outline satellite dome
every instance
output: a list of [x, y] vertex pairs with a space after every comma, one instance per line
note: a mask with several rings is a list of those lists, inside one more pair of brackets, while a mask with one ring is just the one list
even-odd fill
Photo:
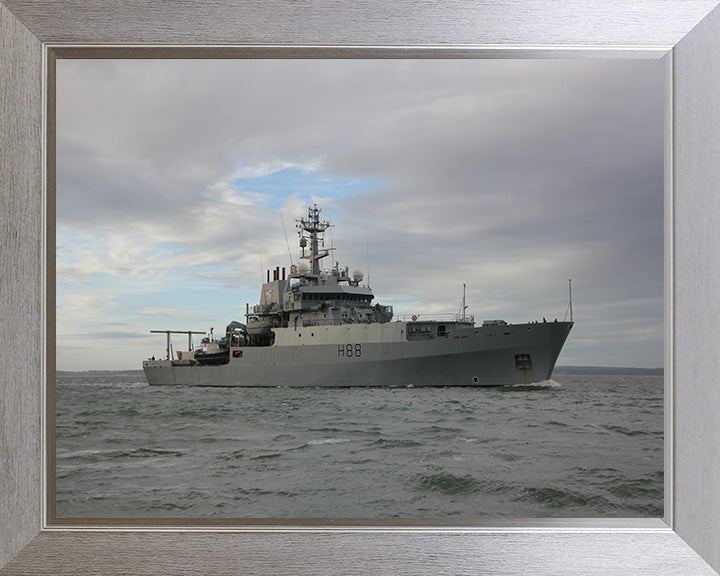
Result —
[[358, 283], [362, 281], [364, 276], [362, 271], [358, 269], [354, 271], [353, 272], [353, 280]]

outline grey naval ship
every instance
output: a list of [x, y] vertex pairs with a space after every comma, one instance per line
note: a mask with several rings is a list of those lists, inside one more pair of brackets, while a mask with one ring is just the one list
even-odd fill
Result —
[[[420, 314], [394, 319], [392, 306], [373, 304], [374, 296], [369, 286], [363, 284], [363, 273], [334, 265], [331, 269], [321, 269], [321, 262], [334, 248], [324, 249], [324, 233], [331, 224], [320, 219], [320, 209], [316, 206], [309, 207], [307, 218], [298, 219], [300, 264], [292, 264], [286, 278], [286, 269], [267, 270], [267, 281], [262, 285], [259, 304], [250, 309], [246, 304], [245, 324], [233, 320], [218, 339], [211, 330], [201, 341], [201, 345], [193, 349], [192, 335], [206, 332], [174, 330], [152, 330], [166, 335], [166, 353], [164, 358], [143, 361], [143, 370], [150, 385], [250, 387], [273, 386], [349, 387], [354, 386], [492, 386], [534, 383], [550, 379], [557, 358], [572, 327], [572, 301], [570, 297], [570, 321], [541, 321], [513, 324], [500, 320], [487, 320], [476, 326], [472, 316], [465, 314], [465, 287], [461, 312], [448, 319], [426, 318]], [[188, 349], [174, 354], [170, 334], [185, 334], [188, 340]]]

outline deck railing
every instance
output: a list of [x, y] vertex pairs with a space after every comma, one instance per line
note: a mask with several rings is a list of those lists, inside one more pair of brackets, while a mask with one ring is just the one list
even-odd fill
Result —
[[420, 314], [412, 314], [396, 315], [393, 317], [393, 321], [401, 321], [405, 322], [422, 321], [449, 322], [465, 322], [470, 324], [474, 324], [474, 315], [466, 314], [463, 319], [463, 314]]

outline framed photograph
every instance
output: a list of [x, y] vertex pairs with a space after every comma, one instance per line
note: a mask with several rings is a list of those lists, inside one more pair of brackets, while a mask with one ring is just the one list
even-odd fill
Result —
[[[56, 570], [82, 574], [73, 550], [81, 548], [95, 559], [97, 570], [123, 564], [126, 571], [151, 552], [158, 571], [181, 572], [190, 560], [203, 572], [242, 568], [251, 572], [334, 573], [351, 563], [353, 572], [432, 573], [521, 573], [529, 561], [542, 573], [676, 573], [713, 574], [718, 565], [716, 538], [720, 505], [710, 488], [720, 473], [720, 463], [713, 449], [717, 415], [707, 409], [719, 395], [711, 386], [716, 352], [710, 324], [702, 320], [716, 313], [711, 298], [719, 274], [707, 259], [718, 235], [712, 219], [715, 166], [704, 161], [718, 136], [708, 129], [718, 118], [717, 104], [709, 97], [719, 80], [712, 74], [718, 23], [715, 3], [700, 2], [660, 8], [642, 5], [640, 19], [615, 6], [613, 14], [595, 12], [591, 6], [574, 7], [585, 15], [564, 25], [563, 43], [548, 49], [553, 30], [570, 16], [565, 8], [543, 9], [533, 15], [548, 24], [539, 28], [513, 23], [508, 36], [498, 6], [465, 7], [473, 14], [453, 9], [445, 19], [438, 19], [438, 6], [426, 5], [419, 18], [431, 27], [423, 33], [386, 25], [381, 7], [362, 15], [370, 26], [333, 28], [353, 12], [350, 6], [320, 17], [308, 15], [308, 27], [288, 44], [281, 38], [293, 16], [284, 11], [267, 21], [269, 7], [238, 12], [240, 32], [229, 30], [227, 15], [216, 6], [172, 30], [158, 29], [130, 11], [122, 16], [139, 25], [116, 28], [120, 14], [88, 12], [76, 7], [46, 8], [54, 14], [38, 13], [29, 2], [0, 3], [0, 27], [10, 55], [0, 62], [18, 81], [4, 85], [0, 94], [12, 121], [3, 123], [3, 140], [11, 143], [2, 177], [9, 191], [4, 208], [3, 274], [7, 281], [2, 303], [7, 319], [2, 335], [15, 342], [18, 325], [32, 328], [22, 356], [12, 358], [4, 377], [8, 436], [1, 444], [3, 459], [11, 465], [2, 472], [10, 488], [2, 497], [3, 546], [0, 559], [11, 570], [37, 570], [54, 562]], [[353, 526], [331, 523], [281, 526], [230, 527], [221, 523], [199, 530], [189, 521], [162, 526], [141, 519], [126, 526], [138, 528], [119, 534], [101, 522], [63, 526], [52, 521], [45, 490], [52, 483], [44, 460], [54, 449], [52, 429], [55, 416], [39, 407], [55, 403], [54, 392], [45, 386], [45, 376], [56, 372], [55, 360], [44, 353], [44, 345], [55, 338], [55, 326], [45, 323], [47, 310], [56, 307], [55, 294], [45, 294], [45, 270], [56, 267], [54, 244], [41, 220], [56, 220], [41, 194], [45, 180], [44, 161], [55, 156], [55, 125], [47, 125], [47, 141], [41, 128], [46, 106], [54, 106], [57, 87], [42, 80], [52, 77], [60, 50], [73, 50], [97, 58], [116, 56], [98, 46], [90, 49], [79, 44], [199, 43], [203, 36], [218, 44], [284, 43], [286, 48], [244, 48], [246, 57], [267, 58], [269, 50], [279, 56], [325, 58], [407, 57], [407, 48], [345, 48], [341, 45], [417, 46], [413, 56], [437, 58], [599, 56], [621, 55], [663, 58], [666, 77], [665, 208], [665, 520], [534, 520], [500, 522], [485, 526], [424, 526], [420, 523]], [[196, 48], [159, 47], [161, 57], [188, 57]], [[478, 32], [473, 20], [493, 13], [496, 17], [485, 31]], [[322, 39], [336, 47], [306, 48]], [[49, 161], [48, 181], [56, 181], [55, 166]], [[428, 40], [460, 49], [427, 47]], [[128, 57], [148, 49], [135, 47], [124, 51]], [[655, 26], [631, 25], [646, 18]], [[589, 36], [587, 21], [599, 26]], [[154, 4], [159, 19], [166, 8]], [[35, 241], [27, 251], [28, 230]], [[257, 17], [269, 23], [257, 29]], [[326, 32], [340, 29], [339, 38]]]
[[[77, 59], [56, 48], [54, 116], [56, 151], [54, 194], [55, 278], [56, 319], [55, 442], [55, 523], [134, 517], [248, 519], [387, 520], [491, 523], [493, 518], [570, 517], [663, 517], [663, 399], [664, 65], [659, 59]], [[568, 275], [582, 291], [582, 321], [575, 323]]]

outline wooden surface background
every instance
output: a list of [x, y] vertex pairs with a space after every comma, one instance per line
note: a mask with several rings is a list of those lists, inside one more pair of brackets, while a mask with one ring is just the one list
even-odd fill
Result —
[[[715, 574], [708, 564], [720, 569], [720, 385], [720, 345], [717, 337], [720, 285], [718, 205], [720, 154], [720, 13], [717, 0], [579, 0], [563, 2], [532, 0], [381, 1], [283, 2], [155, 0], [0, 0], [0, 225], [0, 337], [6, 351], [0, 373], [0, 553], [0, 574], [209, 574], [232, 573], [323, 574], [385, 573], [390, 574]], [[627, 49], [658, 55], [674, 46], [672, 61], [672, 249], [676, 258], [670, 265], [674, 302], [669, 303], [673, 365], [667, 365], [673, 398], [669, 449], [673, 491], [668, 496], [673, 530], [632, 528], [554, 531], [522, 530], [496, 532], [410, 531], [159, 532], [67, 531], [43, 530], [42, 509], [43, 288], [42, 283], [42, 44], [67, 42], [79, 44], [248, 44], [384, 46], [481, 46], [508, 49], [499, 55], [531, 55], [529, 47], [549, 47], [541, 56], [628, 54]]]

